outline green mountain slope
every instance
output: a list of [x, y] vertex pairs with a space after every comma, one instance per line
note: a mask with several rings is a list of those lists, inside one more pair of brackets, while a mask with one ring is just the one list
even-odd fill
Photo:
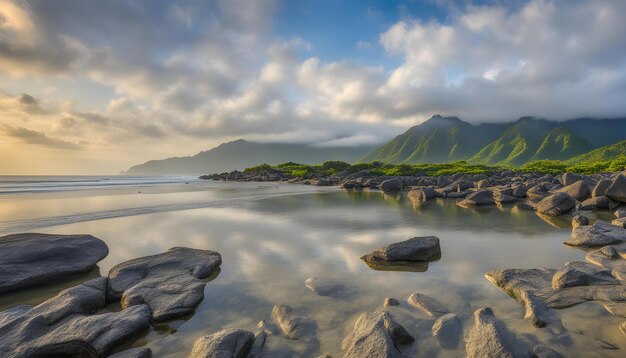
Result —
[[584, 163], [589, 163], [609, 161], [621, 156], [626, 156], [626, 140], [624, 140], [615, 144], [602, 147], [596, 149], [584, 154], [576, 156], [564, 162], [569, 165]]
[[571, 158], [588, 152], [594, 149], [594, 146], [590, 144], [587, 140], [574, 134], [570, 130], [560, 127], [555, 128], [545, 137], [543, 142], [530, 160], [540, 160], [544, 159], [563, 160]]

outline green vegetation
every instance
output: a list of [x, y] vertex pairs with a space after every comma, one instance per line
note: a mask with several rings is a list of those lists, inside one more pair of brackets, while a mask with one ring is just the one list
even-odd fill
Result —
[[540, 160], [530, 162], [520, 167], [519, 170], [527, 172], [538, 172], [548, 174], [556, 175], [567, 171], [582, 174], [590, 174], [608, 172], [614, 172], [621, 171], [626, 169], [626, 155], [621, 155], [612, 159], [601, 161], [583, 161], [572, 163], [570, 161], [548, 160]]

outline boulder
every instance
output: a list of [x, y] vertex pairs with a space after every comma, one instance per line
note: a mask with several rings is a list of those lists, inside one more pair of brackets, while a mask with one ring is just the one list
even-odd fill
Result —
[[433, 298], [429, 296], [423, 294], [417, 293], [413, 293], [408, 299], [408, 303], [413, 306], [418, 308], [427, 314], [434, 317], [438, 317], [446, 314], [450, 312], [440, 303], [440, 302]]
[[75, 355], [106, 356], [113, 348], [150, 326], [150, 309], [145, 305], [139, 305], [120, 312], [93, 314], [105, 306], [106, 278], [98, 278], [62, 291], [58, 295], [47, 300], [37, 306], [19, 306], [1, 315], [0, 322], [0, 356], [21, 357], [44, 356], [71, 356]]
[[580, 226], [573, 229], [570, 239], [563, 242], [568, 245], [574, 246], [591, 247], [608, 245], [620, 242], [626, 240], [626, 229], [615, 226], [605, 222], [597, 220], [593, 225]]
[[587, 185], [583, 180], [579, 180], [560, 189], [557, 192], [566, 193], [574, 197], [578, 201], [583, 201], [589, 197], [590, 193], [589, 187]]
[[626, 176], [622, 174], [615, 176], [612, 182], [610, 187], [606, 190], [606, 195], [609, 199], [623, 203], [626, 202]]
[[144, 347], [137, 347], [139, 348], [134, 348], [110, 355], [106, 358], [151, 358], [152, 356], [152, 352], [150, 348]]
[[496, 318], [492, 310], [488, 307], [479, 309], [474, 312], [474, 324], [469, 333], [466, 339], [466, 352], [468, 358], [489, 358], [493, 357], [506, 358], [514, 358], [531, 357], [529, 350], [523, 343], [519, 341], [512, 332], [510, 332], [504, 324]]
[[345, 289], [345, 285], [341, 283], [332, 280], [314, 277], [311, 277], [305, 280], [305, 286], [314, 292], [321, 296], [337, 296]]
[[345, 339], [342, 344], [342, 349], [345, 350], [344, 358], [360, 358], [364, 357], [383, 358], [398, 358], [405, 357], [397, 348], [398, 345], [407, 344], [413, 342], [414, 338], [407, 332], [405, 328], [393, 320], [389, 312], [379, 311], [371, 313], [363, 313], [357, 320], [353, 329]]
[[433, 336], [437, 338], [440, 346], [445, 349], [456, 349], [461, 336], [463, 332], [462, 324], [457, 315], [453, 313], [449, 313], [438, 318], [434, 323], [432, 329]]
[[254, 333], [240, 329], [225, 329], [209, 335], [197, 338], [194, 342], [189, 358], [246, 358], [250, 352], [255, 339]]
[[588, 263], [576, 261], [567, 263], [564, 267], [560, 268], [554, 275], [552, 279], [552, 288], [556, 290], [568, 287], [580, 286], [603, 285], [612, 285], [619, 284], [619, 281], [612, 276], [610, 271]]
[[87, 272], [93, 269], [100, 260], [107, 256], [109, 251], [107, 245], [102, 241], [90, 235], [56, 235], [33, 233], [26, 233], [0, 237], [0, 293], [32, 286], [42, 283], [65, 278], [70, 275]]
[[275, 305], [272, 310], [272, 315], [287, 338], [297, 340], [314, 340], [317, 328], [315, 323], [309, 318], [296, 314], [291, 306], [283, 305]]
[[494, 199], [496, 203], [501, 204], [505, 204], [512, 203], [518, 201], [518, 198], [514, 196], [509, 195], [502, 192], [499, 192], [494, 194]]
[[379, 261], [427, 261], [439, 258], [441, 255], [441, 251], [438, 237], [433, 236], [429, 236], [425, 237], [415, 237], [405, 241], [394, 243], [376, 250], [360, 258], [367, 262], [370, 261], [374, 262]]
[[608, 209], [609, 205], [609, 201], [608, 197], [604, 196], [598, 196], [596, 197], [588, 198], [581, 203], [582, 210]]
[[589, 225], [589, 219], [585, 216], [578, 214], [580, 215], [575, 215], [572, 219], [572, 228], [574, 229], [580, 226], [581, 226]]
[[531, 201], [536, 202], [541, 200], [545, 198], [549, 195], [549, 193], [546, 187], [542, 185], [536, 185], [527, 190], [526, 195]]
[[403, 188], [403, 183], [402, 179], [395, 177], [394, 178], [386, 180], [381, 183], [379, 187], [383, 192], [397, 192], [402, 190]]
[[486, 205], [494, 205], [495, 203], [493, 192], [489, 190], [483, 189], [485, 190], [479, 190], [470, 194], [466, 196], [464, 200], [459, 203], [459, 205], [463, 206]]
[[598, 182], [593, 189], [591, 195], [593, 197], [605, 196], [608, 189], [611, 185], [612, 181], [608, 179], [603, 179], [599, 181]]
[[436, 193], [434, 189], [425, 187], [416, 187], [411, 190], [408, 194], [409, 199], [413, 200], [414, 201], [424, 202], [432, 199], [436, 197]]
[[525, 186], [521, 185], [518, 185], [514, 187], [513, 188], [512, 196], [519, 198], [525, 198], [527, 190], [526, 190]]
[[490, 185], [489, 181], [486, 179], [482, 179], [475, 183], [475, 187], [478, 189], [484, 189], [489, 187]]
[[130, 260], [114, 266], [109, 272], [107, 295], [110, 300], [121, 298], [123, 307], [146, 303], [152, 312], [152, 318], [156, 321], [166, 320], [193, 312], [195, 308], [204, 297], [204, 288], [206, 283], [200, 279], [208, 276], [221, 265], [221, 257], [219, 253], [209, 250], [203, 250], [175, 247], [164, 253]]
[[559, 177], [559, 181], [563, 186], [567, 186], [572, 184], [580, 180], [582, 178], [578, 175], [570, 172], [566, 172]]
[[398, 300], [394, 298], [385, 298], [384, 302], [384, 306], [386, 307], [391, 306], [397, 306], [400, 304]]
[[540, 201], [535, 207], [535, 211], [541, 214], [549, 216], [558, 216], [566, 213], [570, 211], [575, 207], [576, 203], [576, 199], [570, 195], [566, 193], [556, 193], [549, 196]]

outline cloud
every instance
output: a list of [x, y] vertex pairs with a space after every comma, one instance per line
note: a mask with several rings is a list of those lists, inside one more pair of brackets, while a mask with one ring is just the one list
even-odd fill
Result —
[[0, 127], [6, 136], [16, 139], [28, 144], [38, 145], [47, 147], [52, 149], [75, 150], [79, 150], [83, 148], [79, 145], [71, 142], [49, 137], [44, 133], [21, 127], [14, 127], [7, 125], [2, 125]]

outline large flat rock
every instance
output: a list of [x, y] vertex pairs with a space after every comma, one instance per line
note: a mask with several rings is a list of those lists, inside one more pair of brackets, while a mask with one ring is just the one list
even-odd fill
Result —
[[368, 262], [387, 261], [385, 262], [402, 261], [427, 261], [437, 259], [441, 256], [441, 251], [438, 237], [433, 236], [429, 236], [425, 237], [415, 237], [405, 241], [394, 243], [376, 250], [360, 258]]
[[626, 229], [619, 227], [603, 221], [598, 220], [593, 225], [585, 225], [579, 226], [573, 229], [569, 240], [564, 241], [565, 244], [573, 246], [592, 247], [603, 246], [622, 242], [626, 241]]
[[61, 279], [68, 275], [90, 271], [101, 260], [107, 256], [109, 251], [107, 245], [102, 241], [90, 235], [55, 235], [35, 233], [25, 233], [0, 237], [0, 293], [32, 286], [45, 282]]

